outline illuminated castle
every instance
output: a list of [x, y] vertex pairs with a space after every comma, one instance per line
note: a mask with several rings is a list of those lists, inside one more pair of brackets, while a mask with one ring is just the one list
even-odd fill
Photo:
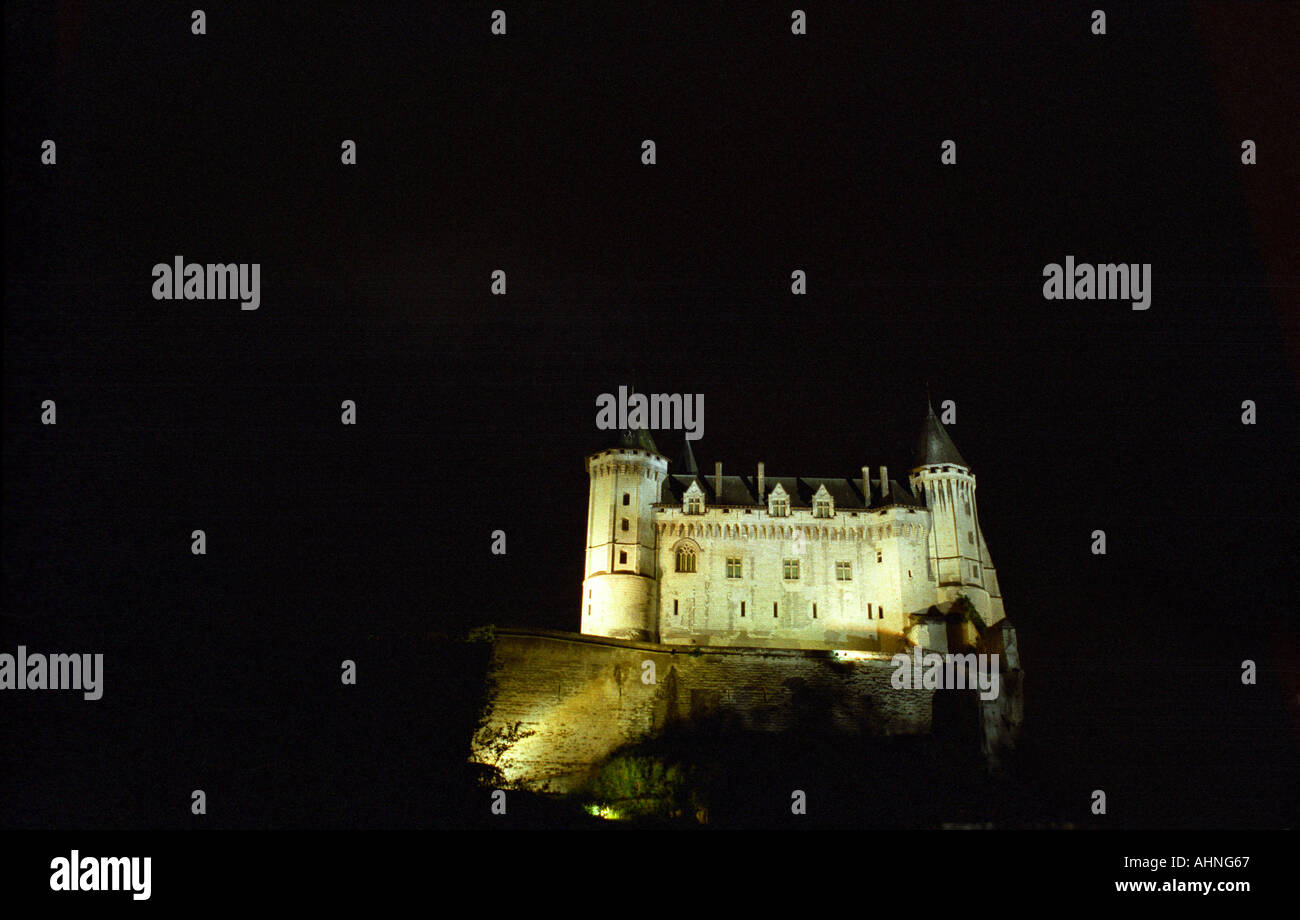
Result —
[[[590, 484], [585, 575], [582, 588], [581, 632], [588, 635], [685, 645], [858, 650], [888, 654], [911, 645], [940, 650], [948, 648], [955, 612], [960, 613], [961, 644], [974, 643], [975, 631], [999, 625], [1013, 643], [994, 567], [979, 522], [975, 477], [930, 406], [906, 487], [890, 477], [887, 466], [861, 468], [861, 478], [828, 478], [768, 475], [760, 462], [752, 476], [725, 475], [719, 462], [710, 476], [699, 471], [688, 441], [679, 469], [672, 472], [647, 430], [622, 431], [617, 445], [587, 457]], [[970, 602], [953, 607], [962, 595]]]

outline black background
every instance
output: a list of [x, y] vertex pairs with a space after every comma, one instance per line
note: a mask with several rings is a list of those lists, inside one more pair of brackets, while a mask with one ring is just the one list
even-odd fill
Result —
[[[1282, 62], [1296, 18], [1280, 6], [1241, 22], [1233, 7], [1107, 4], [1109, 35], [1090, 35], [1089, 5], [809, 5], [809, 35], [790, 35], [788, 3], [510, 4], [507, 37], [489, 34], [490, 4], [207, 5], [208, 35], [191, 35], [188, 5], [5, 5], [4, 650], [104, 652], [105, 698], [92, 704], [71, 693], [6, 695], [8, 765], [0, 815], [5, 827], [445, 826], [480, 810], [456, 772], [478, 688], [438, 642], [484, 622], [576, 629], [586, 512], [584, 455], [609, 440], [594, 428], [596, 395], [634, 382], [641, 391], [705, 394], [704, 468], [843, 477], [882, 463], [903, 480], [930, 393], [959, 407], [950, 434], [979, 477], [980, 513], [1028, 674], [1023, 773], [1043, 823], [1092, 823], [1090, 791], [1107, 790], [1110, 827], [1288, 826], [1296, 821], [1296, 343], [1282, 332], [1299, 280], [1266, 255], [1296, 244], [1295, 227], [1262, 222], [1244, 172], [1274, 200], [1295, 197], [1296, 150], [1284, 133], [1297, 84]], [[173, 259], [262, 263], [262, 305], [152, 300], [151, 265]], [[1152, 304], [1044, 301], [1041, 268], [1070, 254], [1083, 262], [1152, 262]], [[1242, 136], [1258, 141], [1260, 165], [1239, 164]], [[341, 659], [358, 661], [359, 686], [339, 685]], [[189, 814], [193, 788], [208, 791], [209, 816]], [[508, 296], [489, 295], [490, 271], [508, 272]], [[39, 424], [41, 400], [57, 400], [58, 426]], [[341, 400], [357, 400], [359, 424], [340, 425]], [[38, 162], [44, 138], [58, 141], [58, 166]], [[342, 139], [358, 142], [358, 166], [340, 165]], [[945, 138], [958, 141], [958, 166], [939, 165]], [[1245, 658], [1259, 663], [1259, 686], [1240, 685]], [[793, 269], [808, 271], [808, 295], [789, 294]], [[1241, 425], [1241, 400], [1259, 404], [1259, 424]], [[1092, 530], [1108, 533], [1108, 555], [1089, 553]], [[194, 528], [207, 531], [207, 556], [189, 553]], [[488, 552], [496, 528], [509, 534], [505, 557]], [[644, 138], [657, 142], [658, 165], [640, 164]], [[662, 432], [659, 447], [675, 459], [681, 437]], [[1239, 111], [1262, 113], [1242, 135]], [[1232, 95], [1245, 78], [1254, 105]]]

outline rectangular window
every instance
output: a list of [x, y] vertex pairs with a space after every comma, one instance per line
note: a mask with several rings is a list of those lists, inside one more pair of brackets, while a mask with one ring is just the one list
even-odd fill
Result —
[[746, 603], [742, 601], [740, 607], [740, 616], [743, 618], [746, 614]]
[[624, 551], [620, 551], [619, 560], [620, 564], [626, 564], [627, 560], [627, 553]]
[[773, 607], [773, 617], [776, 618], [778, 617], [778, 606], [777, 602], [774, 602]]
[[726, 563], [726, 578], [740, 578], [742, 571], [742, 564], [740, 558], [727, 558]]
[[812, 607], [812, 618], [817, 619], [817, 606], [815, 602]]
[[876, 562], [880, 563], [883, 561], [882, 552], [879, 548], [876, 552]]
[[836, 562], [836, 579], [839, 581], [851, 581], [852, 577], [851, 568], [851, 562]]
[[792, 560], [783, 560], [783, 578], [786, 580], [797, 580], [800, 576], [799, 560], [796, 559]]

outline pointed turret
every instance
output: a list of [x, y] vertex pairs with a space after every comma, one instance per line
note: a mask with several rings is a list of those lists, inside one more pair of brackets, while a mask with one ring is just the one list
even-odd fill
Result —
[[699, 471], [698, 466], [691, 447], [690, 439], [685, 439], [683, 451], [681, 459], [678, 465], [678, 469], [674, 471], [676, 475], [682, 475], [699, 476]]
[[932, 404], [928, 404], [928, 412], [918, 442], [914, 468], [937, 465], [957, 465], [969, 468], [953, 443], [939, 419], [934, 412]]
[[[913, 493], [922, 499], [931, 516], [928, 539], [932, 570], [937, 584], [941, 613], [963, 596], [975, 607], [985, 625], [992, 625], [1004, 617], [996, 576], [980, 527], [976, 494], [976, 477], [953, 443], [934, 411], [932, 403], [928, 403], [928, 412], [918, 441], [915, 465], [909, 476]], [[963, 643], [974, 642], [972, 633], [963, 637]]]
[[[619, 431], [618, 447], [625, 449], [647, 450], [660, 456], [664, 456], [657, 447], [649, 431], [638, 427], [630, 427]], [[637, 392], [634, 383], [626, 391], [629, 398]], [[623, 388], [619, 387], [619, 400], [623, 400]]]
[[[589, 508], [581, 633], [645, 641], [658, 641], [658, 621], [654, 505], [659, 501], [670, 461], [659, 450], [648, 430], [630, 425], [618, 431], [617, 444], [586, 457], [586, 466], [589, 476]], [[620, 400], [626, 398], [620, 387]]]
[[619, 446], [623, 448], [647, 450], [651, 452], [662, 456], [648, 430], [638, 428], [621, 430], [619, 434]]

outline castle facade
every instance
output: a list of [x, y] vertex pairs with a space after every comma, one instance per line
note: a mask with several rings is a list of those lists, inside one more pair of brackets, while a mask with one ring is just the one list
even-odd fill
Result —
[[931, 407], [922, 427], [915, 459], [904, 487], [885, 467], [861, 468], [861, 477], [835, 478], [768, 475], [760, 462], [753, 475], [725, 474], [719, 462], [710, 476], [699, 471], [687, 440], [684, 457], [673, 472], [646, 430], [621, 431], [618, 446], [598, 451], [585, 459], [590, 482], [585, 571], [582, 589], [581, 632], [588, 635], [680, 645], [849, 650], [890, 654], [913, 645], [944, 650], [950, 645], [951, 617], [944, 619], [960, 596], [967, 598], [965, 627], [972, 641], [977, 627], [1008, 626], [995, 570], [979, 522], [975, 477]]

